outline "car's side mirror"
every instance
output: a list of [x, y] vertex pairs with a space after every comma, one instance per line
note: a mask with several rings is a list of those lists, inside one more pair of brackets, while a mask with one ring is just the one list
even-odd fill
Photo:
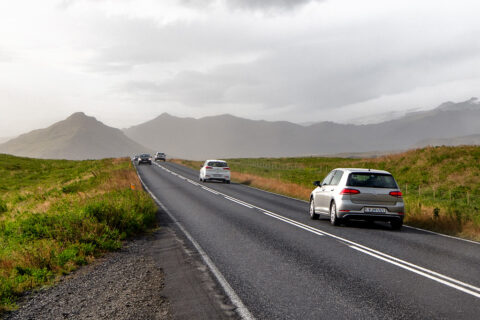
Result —
[[313, 184], [315, 186], [321, 186], [320, 181], [314, 181]]

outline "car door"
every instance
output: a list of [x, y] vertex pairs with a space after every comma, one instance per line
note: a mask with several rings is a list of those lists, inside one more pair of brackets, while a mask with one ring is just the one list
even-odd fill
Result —
[[335, 194], [339, 194], [341, 186], [339, 185], [342, 178], [344, 172], [341, 170], [336, 170], [335, 173], [332, 178], [328, 185], [325, 186], [325, 189], [323, 193], [325, 196], [325, 206], [326, 212], [330, 212], [330, 207], [331, 203], [334, 198]]
[[326, 204], [328, 201], [327, 196], [327, 188], [335, 173], [335, 169], [329, 173], [321, 183], [321, 185], [315, 189], [314, 194], [315, 211], [321, 213], [327, 213]]

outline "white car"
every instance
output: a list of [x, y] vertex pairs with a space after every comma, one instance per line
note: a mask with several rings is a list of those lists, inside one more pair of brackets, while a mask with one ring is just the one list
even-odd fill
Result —
[[217, 180], [229, 184], [230, 182], [230, 169], [226, 161], [220, 160], [206, 160], [201, 169], [200, 170], [199, 177], [200, 181], [204, 181], [205, 182], [213, 180]]

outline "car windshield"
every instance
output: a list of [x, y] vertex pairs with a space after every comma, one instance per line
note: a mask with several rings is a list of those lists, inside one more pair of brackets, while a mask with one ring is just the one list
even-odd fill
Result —
[[150, 155], [148, 154], [142, 154], [141, 157], [150, 157]]
[[227, 163], [226, 162], [214, 161], [210, 161], [212, 162], [208, 162], [207, 165], [213, 167], [227, 167]]
[[362, 187], [383, 188], [387, 188], [396, 189], [397, 187], [396, 183], [392, 175], [380, 173], [361, 172], [363, 173], [351, 173], [348, 178], [347, 186], [356, 187]]

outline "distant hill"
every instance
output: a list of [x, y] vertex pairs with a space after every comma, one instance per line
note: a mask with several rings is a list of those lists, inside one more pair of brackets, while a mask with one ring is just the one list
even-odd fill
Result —
[[419, 141], [415, 146], [417, 147], [434, 146], [450, 146], [473, 145], [480, 145], [480, 134], [475, 134], [477, 135], [471, 135], [453, 138], [439, 139], [427, 139]]
[[420, 141], [428, 139], [448, 139], [476, 134], [480, 134], [480, 102], [475, 98], [459, 103], [447, 102], [430, 111], [410, 113], [398, 119], [369, 125], [339, 124], [331, 122], [321, 122], [306, 126], [283, 121], [277, 122], [257, 121], [226, 115], [207, 117], [199, 119], [175, 117], [165, 113], [150, 121], [124, 130], [127, 136], [155, 150], [164, 152], [172, 156], [189, 159], [255, 157], [269, 157], [336, 154], [341, 153], [356, 153], [376, 150], [380, 153], [393, 150], [403, 150], [416, 146]]
[[85, 159], [97, 159], [111, 157], [131, 156], [134, 153], [149, 151], [149, 149], [130, 139], [120, 130], [105, 125], [94, 118], [87, 116], [83, 113], [79, 112], [73, 114], [65, 120], [58, 122], [47, 128], [36, 130], [30, 132], [19, 136], [0, 145], [0, 153], [6, 153], [14, 155], [39, 158], [62, 159], [80, 160]]

